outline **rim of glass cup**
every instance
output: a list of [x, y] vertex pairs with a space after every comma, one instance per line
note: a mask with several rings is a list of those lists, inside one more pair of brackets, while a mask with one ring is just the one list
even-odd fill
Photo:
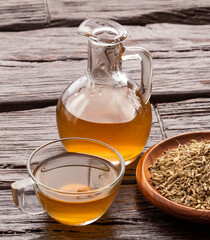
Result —
[[[107, 189], [114, 187], [120, 180], [123, 176], [125, 171], [125, 162], [121, 154], [115, 149], [109, 145], [105, 143], [101, 142], [97, 140], [86, 138], [74, 137], [70, 137], [72, 138], [64, 138], [56, 140], [51, 141], [39, 147], [34, 151], [32, 153], [29, 157], [28, 161], [27, 162], [27, 169], [30, 177], [31, 177], [35, 184], [37, 184], [51, 191], [56, 192], [61, 194], [78, 195], [84, 195], [92, 193], [96, 193], [101, 192]], [[44, 184], [38, 181], [35, 177], [31, 171], [30, 167], [31, 161], [34, 155], [39, 151], [47, 146], [52, 144], [55, 143], [64, 141], [66, 140], [82, 140], [87, 141], [94, 142], [98, 144], [102, 145], [110, 149], [119, 157], [121, 166], [121, 170], [118, 176], [114, 181], [107, 185], [101, 188], [94, 190], [83, 192], [76, 192], [78, 193], [72, 192], [67, 192], [58, 190], [51, 188]]]

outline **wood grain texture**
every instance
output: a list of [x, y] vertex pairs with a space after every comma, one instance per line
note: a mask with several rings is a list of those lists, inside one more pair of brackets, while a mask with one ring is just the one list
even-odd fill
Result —
[[[31, 153], [39, 146], [49, 141], [59, 138], [57, 131], [55, 110], [56, 110], [55, 106], [51, 107], [26, 111], [17, 111], [4, 113], [0, 113], [1, 131], [1, 138], [0, 145], [1, 153], [0, 157], [1, 161], [1, 166], [7, 165], [11, 168], [16, 168], [25, 165], [28, 158]], [[150, 138], [147, 144], [147, 148], [152, 146], [155, 142], [161, 140], [162, 138], [157, 118], [155, 113], [153, 109], [153, 126], [151, 131]], [[7, 139], [4, 142], [3, 139]], [[1, 175], [0, 180], [1, 182]]]
[[6, 1], [1, 1], [0, 10], [0, 30], [14, 31], [31, 29], [43, 27], [46, 27], [49, 22], [48, 10], [47, 9], [45, 4], [45, 0], [8, 0]]
[[167, 137], [172, 137], [172, 136], [186, 132], [203, 131], [210, 131], [210, 97], [205, 99], [193, 99], [185, 101], [181, 101], [176, 103], [158, 104], [156, 105], [160, 116], [162, 121], [162, 126]]
[[[0, 187], [1, 191], [0, 206], [0, 233], [3, 239], [71, 239], [139, 239], [140, 236], [143, 239], [208, 239], [210, 233], [208, 228], [202, 225], [185, 222], [166, 215], [149, 204], [143, 197], [138, 190], [135, 178], [135, 170], [137, 161], [128, 166], [118, 195], [114, 203], [102, 219], [88, 226], [75, 228], [62, 225], [56, 222], [45, 215], [29, 216], [21, 213], [14, 205], [11, 194], [10, 185], [13, 181], [23, 179], [26, 175], [25, 164], [28, 156], [35, 147], [47, 141], [57, 138], [55, 118], [55, 107], [49, 107], [47, 108], [24, 111], [5, 113], [0, 113], [0, 120], [2, 128], [0, 147], [0, 161], [1, 165], [0, 174]], [[195, 99], [190, 101], [177, 102], [170, 105], [160, 104], [156, 105], [154, 109], [160, 112], [164, 124], [169, 120], [168, 127], [174, 128], [182, 122], [182, 130], [188, 131], [188, 126], [189, 122], [185, 121], [186, 115], [191, 114], [191, 127], [196, 126], [200, 123], [200, 129], [207, 129], [209, 121], [203, 122], [202, 112], [206, 111], [209, 106], [209, 99]], [[153, 125], [150, 138], [147, 145], [147, 148], [158, 142], [162, 139], [159, 123], [156, 117], [157, 112], [153, 112]], [[170, 119], [174, 117], [174, 121], [170, 123]], [[200, 109], [195, 112], [191, 109]], [[176, 119], [173, 114], [178, 115]], [[180, 127], [177, 131], [181, 131]]]
[[[65, 88], [74, 80], [86, 72], [87, 44], [87, 39], [77, 34], [77, 28], [51, 28], [27, 32], [9, 33], [0, 32], [0, 81], [3, 86], [1, 90], [0, 103], [23, 101], [36, 101], [57, 99]], [[209, 25], [199, 26], [194, 26], [163, 24], [154, 24], [146, 27], [132, 26], [125, 26], [129, 34], [128, 38], [125, 43], [127, 46], [134, 45], [141, 46], [151, 51], [154, 59], [154, 72], [153, 95], [165, 95], [195, 92], [202, 92], [203, 90], [204, 95], [210, 93], [210, 81], [208, 77], [210, 73], [209, 67], [210, 63], [209, 33], [210, 29]], [[125, 70], [130, 77], [138, 81], [140, 76], [139, 63], [132, 61], [123, 65]]]
[[[90, 225], [82, 227], [69, 227], [56, 222], [46, 215], [29, 216], [22, 213], [14, 206], [12, 199], [10, 190], [1, 190], [1, 197], [0, 205], [1, 213], [1, 220], [0, 231], [2, 238], [9, 239], [75, 239], [159, 239], [174, 239], [174, 234], [177, 239], [208, 239], [209, 229], [205, 226], [181, 221], [166, 215], [149, 204], [141, 195], [136, 185], [126, 186], [122, 185], [115, 201], [105, 215], [98, 221]], [[5, 207], [5, 202], [7, 203]]]
[[139, 1], [131, 0], [127, 1], [123, 0], [114, 0], [116, 1], [108, 0], [94, 1], [82, 0], [78, 1], [64, 0], [59, 1], [55, 0], [47, 0], [51, 19], [51, 24], [54, 25], [64, 24], [70, 26], [77, 26], [83, 19], [93, 17], [101, 17], [110, 18], [118, 21], [124, 24], [135, 25], [145, 25], [150, 23], [159, 22], [183, 23], [190, 24], [204, 24], [209, 23], [210, 18], [208, 14], [210, 5], [210, 1], [188, 1], [174, 0], [166, 1], [168, 0], [158, 1], [147, 0]]
[[51, 140], [59, 138], [57, 132], [55, 111], [55, 107], [56, 106], [42, 109], [36, 109], [28, 111], [24, 111], [3, 113], [0, 114], [1, 118], [1, 123], [2, 130], [1, 139], [6, 139], [5, 141], [1, 141], [0, 145], [2, 150], [5, 149], [1, 153], [1, 162], [2, 166], [9, 164], [16, 165], [25, 166], [28, 158], [31, 153], [39, 146]]
[[144, 26], [153, 23], [170, 23], [193, 24], [198, 25], [205, 24], [209, 24], [210, 19], [209, 15], [210, 9], [210, 1], [188, 1], [184, 2], [180, 0], [160, 1], [145, 0], [137, 3], [135, 0], [125, 1], [118, 1], [104, 0], [98, 1], [94, 0], [92, 1], [82, 0], [78, 1], [64, 0], [59, 1], [55, 0], [19, 0], [21, 1], [13, 0], [6, 0], [8, 1], [3, 1], [0, 7], [0, 30], [7, 31], [22, 31], [41, 28], [48, 26], [52, 27], [59, 26], [78, 26], [85, 18], [96, 17], [101, 17], [110, 18], [120, 22], [120, 23], [130, 25], [140, 25]]

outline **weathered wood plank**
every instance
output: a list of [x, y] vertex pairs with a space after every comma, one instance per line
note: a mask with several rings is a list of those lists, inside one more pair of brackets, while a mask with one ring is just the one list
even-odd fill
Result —
[[162, 121], [162, 125], [167, 138], [172, 136], [186, 132], [201, 131], [210, 131], [210, 98], [204, 99], [193, 99], [179, 102], [175, 103], [159, 104], [156, 105]]
[[105, 17], [111, 18], [125, 24], [135, 25], [138, 24], [145, 25], [149, 23], [165, 22], [174, 23], [203, 24], [208, 24], [210, 19], [208, 14], [210, 3], [209, 1], [190, 1], [174, 0], [166, 1], [168, 0], [157, 1], [145, 0], [141, 1], [131, 0], [129, 2], [120, 0], [103, 0], [99, 1], [93, 0], [94, 1], [82, 0], [78, 1], [64, 0], [59, 1], [55, 0], [47, 0], [51, 19], [51, 25], [59, 25], [77, 26], [84, 18], [97, 17]]
[[[0, 152], [1, 150], [0, 159], [0, 164], [3, 168], [8, 165], [12, 165], [9, 167], [14, 167], [21, 166], [25, 165], [28, 158], [32, 151], [36, 149], [40, 145], [52, 140], [59, 138], [58, 136], [56, 123], [55, 106], [51, 107], [26, 111], [0, 113], [1, 131]], [[153, 110], [153, 126], [151, 132], [150, 138], [147, 144], [147, 148], [152, 146], [156, 142], [162, 138], [157, 118]], [[2, 177], [4, 176], [0, 176], [0, 182]], [[6, 139], [6, 141], [3, 140]]]
[[[1, 113], [2, 132], [1, 137], [2, 140], [0, 144], [2, 149], [0, 159], [2, 165], [8, 164], [21, 165], [25, 165], [27, 160], [29, 156], [38, 146], [47, 142], [54, 139], [58, 139], [58, 135], [56, 126], [55, 107], [50, 107], [48, 108], [38, 109], [27, 111]], [[3, 141], [4, 138], [7, 141]]]
[[78, 26], [85, 18], [96, 17], [102, 17], [111, 18], [118, 21], [123, 24], [134, 25], [144, 25], [154, 23], [166, 23], [199, 24], [209, 24], [210, 19], [209, 15], [210, 9], [210, 1], [190, 1], [184, 2], [180, 0], [162, 1], [151, 1], [153, 0], [137, 2], [134, 0], [129, 1], [129, 5], [126, 1], [113, 1], [109, 0], [107, 1], [103, 0], [99, 1], [94, 0], [92, 1], [82, 0], [78, 1], [64, 0], [60, 1], [54, 0], [23, 0], [19, 1], [15, 0], [9, 0], [2, 2], [0, 9], [0, 30], [7, 31], [17, 31], [42, 28], [48, 26]]
[[[87, 39], [77, 34], [77, 28], [52, 28], [28, 32], [8, 33], [0, 33], [0, 81], [2, 86], [1, 90], [0, 103], [11, 102], [24, 101], [57, 99], [70, 82], [76, 79], [84, 73], [86, 69], [87, 45]], [[210, 92], [209, 67], [210, 63], [209, 38], [210, 25], [194, 26], [163, 24], [156, 24], [145, 27], [129, 26], [125, 26], [129, 33], [128, 40], [126, 40], [126, 45], [139, 45], [151, 51], [154, 58], [154, 75], [153, 94], [157, 95], [163, 94], [167, 95], [186, 92]], [[139, 79], [139, 63], [132, 61], [126, 67], [129, 76], [137, 80]]]
[[[38, 30], [18, 32], [15, 33], [11, 32], [0, 32], [0, 46], [1, 52], [0, 59], [8, 61], [39, 62], [63, 61], [77, 58], [75, 59], [87, 58], [87, 39], [77, 33], [77, 27], [67, 28], [69, 27], [63, 27], [61, 28], [50, 28]], [[151, 24], [144, 27], [124, 25], [124, 26], [128, 33], [128, 37], [125, 41], [125, 45], [139, 45], [154, 53], [159, 54], [157, 57], [165, 56], [165, 52], [171, 52], [171, 54], [182, 53], [182, 57], [186, 57], [185, 52], [202, 50], [204, 52], [210, 49], [209, 45], [210, 35], [209, 37], [210, 25], [197, 26], [173, 24], [166, 24]], [[192, 52], [191, 54], [197, 55]]]
[[[87, 59], [87, 39], [77, 33], [78, 28], [70, 28], [64, 27], [62, 28], [52, 28], [15, 33], [9, 32], [0, 32], [0, 59], [6, 61], [39, 62], [39, 63], [46, 62]], [[125, 45], [139, 45], [147, 49], [153, 53], [155, 58], [187, 58], [189, 53], [191, 57], [196, 57], [200, 50], [200, 56], [207, 53], [210, 49], [209, 43], [210, 39], [209, 33], [210, 29], [210, 25], [194, 26], [189, 25], [167, 24], [152, 24], [145, 27], [124, 25], [124, 26], [128, 33], [128, 37], [125, 41]]]
[[17, 31], [23, 29], [25, 30], [30, 29], [38, 28], [46, 26], [49, 24], [49, 18], [47, 6], [45, 3], [45, 0], [9, 0], [5, 1], [1, 1], [0, 10], [0, 30], [7, 30]]
[[[10, 190], [5, 190], [1, 191], [1, 198], [0, 203], [1, 217], [0, 233], [4, 233], [5, 240], [9, 235], [10, 239], [21, 239], [21, 237], [25, 239], [91, 239], [168, 239], [187, 239], [208, 239], [209, 229], [205, 226], [190, 223], [179, 220], [166, 215], [153, 207], [145, 200], [139, 192], [136, 186], [124, 186], [122, 185], [116, 199], [106, 214], [98, 221], [90, 225], [82, 227], [69, 227], [56, 222], [47, 216], [45, 215], [30, 216], [22, 213], [14, 206]], [[5, 202], [7, 203], [5, 207]]]

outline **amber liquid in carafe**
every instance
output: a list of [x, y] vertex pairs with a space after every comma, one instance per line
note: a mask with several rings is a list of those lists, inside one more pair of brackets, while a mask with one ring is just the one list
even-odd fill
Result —
[[140, 99], [135, 94], [129, 93], [127, 88], [123, 89], [110, 89], [111, 87], [96, 87], [92, 89], [83, 89], [64, 100], [61, 98], [58, 103], [57, 108], [57, 120], [58, 130], [61, 138], [72, 137], [82, 137], [94, 139], [107, 143], [121, 153], [127, 164], [135, 160], [138, 155], [140, 154], [144, 147], [149, 136], [151, 125], [151, 107], [149, 102], [146, 104], [140, 103]]

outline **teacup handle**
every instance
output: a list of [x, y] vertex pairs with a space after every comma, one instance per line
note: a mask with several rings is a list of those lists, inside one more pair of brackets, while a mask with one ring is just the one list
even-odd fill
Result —
[[32, 214], [40, 214], [45, 212], [46, 211], [42, 208], [37, 196], [35, 192], [36, 192], [36, 188], [35, 184], [30, 177], [22, 180], [14, 182], [11, 186], [12, 190], [13, 199], [18, 208], [25, 213]]
[[122, 56], [122, 60], [124, 61], [129, 60], [140, 60], [141, 62], [141, 84], [140, 89], [142, 100], [143, 100], [145, 104], [149, 101], [151, 95], [152, 85], [153, 70], [152, 55], [146, 49], [139, 47], [126, 47], [124, 52]]

